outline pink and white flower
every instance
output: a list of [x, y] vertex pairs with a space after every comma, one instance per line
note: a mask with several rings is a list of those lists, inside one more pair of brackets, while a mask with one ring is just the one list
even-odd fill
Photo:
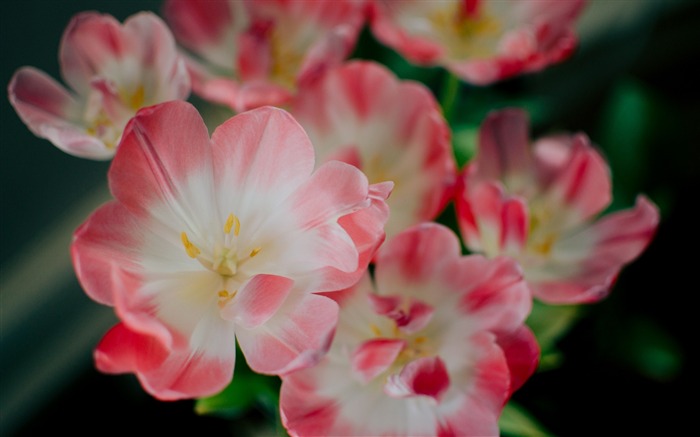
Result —
[[98, 369], [111, 373], [135, 372], [146, 390], [162, 400], [211, 395], [229, 384], [233, 374], [236, 340], [253, 371], [271, 374], [284, 373], [315, 363], [327, 348], [337, 319], [337, 303], [314, 292], [338, 290], [357, 282], [382, 239], [388, 212], [385, 201], [392, 183], [370, 185], [358, 169], [340, 162], [331, 162], [314, 170], [314, 150], [303, 130], [283, 109], [263, 108], [235, 116], [217, 128], [210, 139], [203, 121], [193, 106], [184, 102], [170, 102], [141, 110], [129, 124], [109, 172], [110, 189], [116, 199], [97, 210], [75, 233], [72, 254], [77, 276], [89, 297], [114, 308], [121, 321], [104, 337], [95, 354]]
[[527, 114], [514, 108], [490, 114], [481, 126], [478, 155], [464, 171], [456, 201], [458, 220], [465, 243], [470, 250], [490, 256], [507, 255], [519, 261], [534, 296], [548, 303], [577, 303], [595, 301], [606, 296], [623, 266], [639, 256], [651, 239], [658, 225], [659, 212], [650, 200], [640, 194], [634, 208], [596, 218], [611, 202], [611, 180], [608, 166], [584, 134], [552, 136], [529, 143]]
[[227, 105], [238, 112], [264, 105], [283, 105], [289, 102], [299, 86], [317, 79], [329, 68], [340, 63], [347, 58], [354, 47], [364, 19], [364, 0], [310, 0], [304, 1], [282, 0], [227, 1], [168, 0], [165, 4], [164, 13], [178, 41], [197, 57], [189, 60], [189, 67], [193, 80], [193, 91], [208, 101]]
[[391, 180], [396, 185], [388, 202], [391, 212], [386, 228], [387, 235], [391, 236], [415, 224], [435, 218], [450, 198], [456, 177], [456, 167], [451, 149], [450, 131], [432, 94], [423, 84], [410, 81], [401, 81], [385, 67], [372, 62], [354, 61], [329, 71], [321, 80], [302, 88], [292, 106], [292, 113], [309, 134], [320, 162], [336, 159], [355, 165], [365, 173], [371, 182]]
[[8, 87], [9, 99], [19, 116], [35, 135], [49, 140], [60, 149], [75, 156], [99, 160], [112, 159], [128, 120], [141, 108], [170, 100], [186, 99], [190, 91], [189, 77], [184, 62], [177, 53], [174, 38], [163, 21], [154, 14], [143, 12], [132, 16], [122, 25], [111, 16], [87, 11], [77, 15], [71, 20], [62, 37], [59, 56], [62, 76], [73, 91], [68, 90], [44, 73], [32, 67], [23, 67], [16, 72]]
[[374, 0], [371, 4], [371, 24], [374, 35], [382, 42], [395, 49], [410, 61], [420, 65], [442, 65], [467, 82], [483, 86], [521, 73], [538, 71], [569, 56], [576, 46], [577, 40], [573, 29], [574, 23], [584, 5], [584, 0]]
[[490, 260], [477, 255], [461, 256], [460, 241], [450, 229], [438, 224], [424, 223], [397, 235], [377, 252], [374, 285], [368, 274], [350, 289], [331, 295], [341, 306], [338, 327], [330, 350], [318, 365], [283, 376], [280, 405], [283, 423], [292, 436], [328, 435], [381, 436], [389, 435], [432, 436], [440, 435], [481, 436], [498, 434], [498, 418], [507, 399], [532, 373], [537, 365], [539, 350], [531, 331], [523, 325], [532, 303], [518, 266], [506, 258]]

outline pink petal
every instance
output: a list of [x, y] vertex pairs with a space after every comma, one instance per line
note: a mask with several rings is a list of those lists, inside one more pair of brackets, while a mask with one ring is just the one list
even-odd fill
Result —
[[407, 364], [398, 375], [394, 375], [390, 376], [384, 388], [385, 393], [390, 396], [399, 398], [420, 395], [429, 396], [439, 401], [442, 394], [449, 388], [450, 382], [450, 378], [444, 363], [439, 357], [426, 357], [419, 358]]
[[[365, 175], [355, 167], [336, 161], [323, 164], [305, 184], [301, 186], [290, 200], [292, 210], [299, 212], [297, 218], [300, 228], [318, 234], [316, 238], [318, 247], [316, 253], [319, 258], [313, 257], [308, 261], [313, 264], [327, 265], [345, 272], [354, 272], [358, 267], [358, 251], [352, 238], [343, 227], [337, 225], [339, 218], [372, 206], [372, 202], [369, 198], [369, 188]], [[369, 226], [371, 222], [364, 225]]]
[[36, 136], [47, 139], [60, 149], [72, 155], [91, 159], [102, 160], [111, 158], [115, 150], [107, 148], [101, 141], [87, 134], [79, 121], [79, 104], [68, 91], [44, 73], [31, 67], [23, 67], [15, 73], [8, 87], [9, 100], [22, 120]]
[[502, 253], [506, 253], [512, 256], [517, 256], [525, 247], [529, 237], [530, 227], [529, 217], [530, 213], [525, 200], [519, 196], [510, 196], [505, 193], [504, 188], [498, 181], [476, 182], [475, 186], [465, 188], [466, 183], [459, 188], [461, 193], [457, 198], [458, 223], [465, 237], [466, 244], [472, 251], [485, 253], [490, 256]]
[[503, 253], [514, 254], [519, 254], [526, 244], [529, 234], [529, 210], [524, 200], [520, 198], [510, 198], [503, 203], [502, 210], [500, 247]]
[[246, 329], [252, 329], [265, 323], [278, 311], [292, 290], [295, 281], [288, 278], [274, 275], [257, 274], [237, 294], [228, 305], [222, 309], [221, 314], [223, 318], [233, 321]]
[[378, 338], [380, 339], [369, 340], [363, 343], [356, 349], [352, 352], [352, 368], [353, 372], [363, 383], [367, 383], [388, 369], [394, 362], [407, 343], [403, 340]]
[[455, 190], [454, 203], [458, 226], [465, 244], [469, 248], [474, 251], [482, 250], [481, 237], [479, 226], [469, 196], [469, 191], [471, 187], [468, 181], [472, 179], [471, 176], [476, 172], [476, 167], [472, 165], [467, 165], [462, 173], [458, 178]]
[[99, 370], [110, 373], [135, 372], [145, 389], [160, 400], [170, 400], [208, 396], [220, 391], [231, 381], [235, 360], [235, 344], [231, 343], [231, 352], [223, 356], [212, 357], [187, 350], [168, 350], [152, 337], [129, 330], [124, 324], [118, 324], [104, 336], [95, 353], [95, 361]]
[[527, 114], [521, 110], [513, 108], [490, 113], [482, 124], [479, 134], [479, 148], [476, 160], [477, 171], [480, 179], [491, 179], [502, 180], [520, 176], [529, 170], [531, 165], [529, 146], [529, 122]]
[[411, 2], [403, 2], [403, 4], [388, 2], [376, 2], [369, 2], [369, 13], [371, 28], [374, 35], [378, 40], [387, 45], [394, 48], [411, 61], [420, 65], [432, 64], [442, 57], [444, 51], [443, 47], [439, 44], [426, 38], [412, 35], [396, 23], [396, 16], [400, 9], [406, 9], [412, 7]]
[[[142, 80], [147, 104], [154, 103], [159, 103], [164, 101], [186, 99], [190, 92], [190, 78], [183, 58], [178, 53], [174, 38], [166, 24], [155, 14], [148, 12], [141, 12], [130, 17], [123, 23], [124, 32], [132, 34], [134, 38], [140, 42], [138, 56], [146, 75]], [[155, 77], [149, 79], [149, 75]]]
[[330, 346], [338, 316], [338, 305], [333, 301], [325, 297], [311, 294], [299, 297], [292, 302], [288, 299], [280, 310], [262, 326], [251, 330], [242, 329], [236, 333], [242, 351], [247, 362], [254, 371], [267, 374], [284, 374], [316, 364]]
[[283, 376], [283, 383], [280, 390], [280, 413], [282, 422], [290, 436], [295, 437], [299, 436], [352, 435], [352, 429], [349, 425], [343, 426], [338, 423], [339, 419], [340, 407], [335, 400], [318, 394], [318, 385], [321, 379], [316, 368], [302, 370]]
[[141, 238], [140, 226], [122, 205], [116, 202], [110, 202], [98, 209], [75, 231], [71, 248], [71, 253], [75, 270], [82, 287], [91, 298], [102, 304], [114, 305], [114, 293], [120, 292], [113, 279], [116, 275], [125, 276], [119, 283], [130, 282], [126, 277], [128, 271], [133, 271], [137, 270], [138, 261], [135, 257], [133, 248], [137, 246]]
[[308, 180], [314, 165], [314, 151], [306, 133], [288, 113], [280, 109], [270, 107], [266, 107], [240, 114], [230, 119], [216, 129], [212, 136], [214, 147], [214, 171], [218, 183], [240, 189], [250, 196], [258, 196], [262, 193], [274, 193], [282, 200]]
[[431, 321], [434, 310], [432, 306], [422, 301], [411, 298], [402, 298], [398, 295], [388, 296], [382, 296], [370, 294], [370, 301], [377, 314], [383, 315], [394, 320], [400, 331], [406, 334], [411, 334], [422, 330]]
[[195, 52], [202, 52], [213, 46], [220, 44], [222, 39], [227, 35], [227, 31], [234, 21], [233, 12], [228, 2], [220, 1], [178, 0], [166, 0], [163, 5], [163, 13], [177, 38], [178, 42], [187, 48]]
[[439, 277], [446, 266], [461, 255], [461, 248], [457, 236], [450, 230], [444, 226], [433, 223], [423, 223], [401, 233], [396, 236], [380, 250], [376, 261], [375, 280], [379, 290], [392, 290], [403, 284], [423, 283]]
[[[207, 128], [197, 111], [191, 104], [180, 101], [174, 101], [140, 110], [128, 125], [109, 172], [110, 187], [114, 196], [132, 211], [139, 214], [149, 214], [149, 208], [155, 200], [172, 206], [176, 216], [193, 219], [209, 209], [207, 205], [211, 204], [212, 181], [208, 181], [211, 165], [211, 154]], [[206, 191], [194, 193], [190, 192], [195, 184], [187, 178], [200, 174], [203, 179], [202, 185]]]
[[144, 372], [151, 371], [158, 368], [167, 358], [169, 351], [155, 338], [137, 333], [129, 329], [123, 323], [119, 323], [109, 330], [102, 339], [94, 354], [97, 368], [102, 372], [115, 374], [131, 372], [138, 369]]
[[232, 107], [236, 112], [241, 112], [267, 105], [277, 106], [282, 107], [289, 103], [292, 98], [292, 93], [286, 88], [272, 83], [266, 82], [247, 81], [241, 85], [233, 103]]
[[135, 40], [130, 35], [123, 33], [120, 23], [113, 16], [91, 12], [85, 12], [74, 16], [63, 34], [59, 54], [62, 73], [64, 78], [72, 88], [82, 95], [86, 95], [89, 91], [88, 87], [93, 77], [100, 75], [103, 68], [108, 68], [107, 61], [121, 60], [126, 56], [136, 52], [139, 48]]
[[475, 254], [461, 259], [444, 272], [445, 277], [449, 279], [455, 289], [463, 290], [464, 294], [461, 303], [465, 316], [469, 317], [480, 329], [501, 332], [510, 332], [520, 327], [529, 313], [532, 305], [531, 296], [523, 277], [522, 271], [514, 260], [504, 257], [488, 259]]
[[[316, 44], [310, 47], [297, 75], [297, 81], [300, 85], [312, 83], [318, 80], [332, 68], [342, 63], [351, 53], [354, 48], [362, 21], [360, 14], [355, 13], [352, 17], [348, 16], [348, 22], [333, 28], [323, 38], [318, 40]], [[353, 22], [349, 22], [351, 18]], [[352, 4], [348, 2], [347, 5]]]
[[539, 363], [540, 349], [535, 337], [531, 330], [527, 326], [523, 326], [512, 334], [499, 336], [498, 343], [503, 350], [509, 367], [511, 378], [510, 391], [513, 393], [522, 386], [525, 382], [535, 371]]
[[611, 182], [609, 169], [602, 157], [590, 144], [588, 139], [585, 135], [581, 134], [573, 138], [573, 148], [570, 160], [558, 176], [552, 183], [549, 189], [558, 201], [562, 202], [565, 207], [576, 212], [578, 224], [603, 210], [609, 203], [611, 199]]
[[475, 354], [475, 361], [469, 372], [469, 385], [462, 388], [464, 395], [454, 410], [444, 416], [445, 428], [451, 431], [452, 435], [461, 436], [494, 436], [499, 435], [498, 420], [504, 405], [510, 393], [510, 374], [502, 349], [496, 344], [492, 335], [486, 332], [481, 332], [470, 339], [469, 349]]
[[235, 80], [226, 77], [222, 77], [208, 71], [207, 67], [196, 60], [186, 55], [182, 55], [190, 78], [193, 92], [204, 99], [210, 102], [229, 106], [237, 111], [238, 105], [240, 84]]
[[546, 279], [530, 280], [533, 293], [539, 298], [548, 303], [577, 303], [597, 301], [608, 294], [621, 268], [639, 256], [649, 243], [657, 228], [659, 220], [659, 211], [645, 196], [638, 196], [635, 208], [611, 214], [601, 219], [577, 233], [563, 238], [554, 247], [551, 262], [543, 267], [547, 274]]

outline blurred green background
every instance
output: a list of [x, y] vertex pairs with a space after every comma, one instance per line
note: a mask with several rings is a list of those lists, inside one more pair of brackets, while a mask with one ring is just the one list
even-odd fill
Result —
[[[661, 207], [663, 219], [655, 239], [642, 257], [624, 269], [609, 299], [572, 311], [564, 307], [555, 316], [577, 318], [570, 330], [551, 334], [552, 349], [543, 358], [543, 367], [513, 398], [554, 435], [646, 434], [685, 434], [692, 429], [697, 402], [687, 400], [698, 385], [696, 306], [699, 239], [695, 206], [700, 187], [700, 2], [693, 0], [591, 0], [579, 24], [582, 45], [570, 60], [543, 72], [503, 82], [485, 89], [462, 85], [452, 114], [458, 158], [464, 159], [473, 153], [474, 131], [488, 110], [515, 105], [529, 109], [535, 135], [560, 130], [586, 132], [611, 162], [615, 194], [612, 210], [631, 206], [637, 193], [644, 192]], [[235, 420], [195, 414], [193, 401], [159, 402], [144, 393], [133, 376], [104, 376], [94, 370], [90, 351], [115, 318], [111, 310], [88, 300], [76, 282], [70, 263], [68, 248], [72, 232], [98, 204], [108, 198], [105, 179], [108, 164], [70, 157], [29, 132], [6, 100], [0, 106], [0, 391], [0, 436], [96, 432], [89, 423], [99, 423], [111, 432], [195, 432], [200, 435], [270, 435], [275, 425], [269, 397], [249, 396], [253, 406]], [[57, 55], [59, 41], [66, 24], [75, 13], [89, 9], [109, 13], [121, 20], [142, 9], [159, 11], [161, 1], [99, 0], [26, 0], [3, 3], [0, 15], [1, 83], [7, 84], [16, 68], [30, 64], [59, 79]], [[421, 80], [439, 96], [444, 92], [444, 70], [413, 67], [364, 32], [354, 56], [382, 61], [403, 78]]]

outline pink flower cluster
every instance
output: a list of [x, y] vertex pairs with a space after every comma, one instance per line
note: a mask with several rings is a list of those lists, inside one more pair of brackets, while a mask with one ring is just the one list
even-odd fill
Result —
[[[220, 392], [232, 379], [237, 344], [253, 371], [282, 376], [280, 415], [290, 435], [498, 435], [498, 418], [507, 400], [536, 370], [540, 348], [526, 323], [533, 297], [552, 304], [589, 302], [605, 297], [622, 267], [637, 258], [651, 239], [659, 220], [657, 208], [641, 195], [634, 209], [596, 218], [612, 199], [607, 163], [584, 134], [548, 137], [530, 143], [526, 114], [516, 108], [491, 113], [481, 127], [477, 156], [460, 172], [453, 158], [450, 127], [430, 90], [418, 82], [401, 80], [385, 67], [371, 61], [348, 60], [362, 26], [367, 22], [378, 39], [418, 64], [443, 66], [468, 82], [482, 84], [543, 68], [568, 56], [576, 44], [571, 28], [583, 1], [284, 1], [222, 1], [166, 0], [163, 12], [174, 33], [154, 14], [140, 13], [121, 25], [108, 15], [81, 13], [70, 23], [61, 43], [61, 69], [71, 92], [32, 67], [20, 68], [9, 85], [10, 101], [30, 129], [70, 154], [95, 159], [112, 159], [108, 179], [114, 200], [100, 207], [77, 230], [70, 250], [79, 281], [90, 298], [113, 307], [121, 322], [107, 333], [95, 351], [96, 366], [105, 373], [135, 373], [146, 390], [161, 400], [202, 397]], [[198, 110], [186, 101], [190, 86], [200, 97], [240, 112], [209, 133]], [[453, 201], [463, 241], [451, 228], [432, 222]], [[462, 240], [472, 254], [462, 255]]]

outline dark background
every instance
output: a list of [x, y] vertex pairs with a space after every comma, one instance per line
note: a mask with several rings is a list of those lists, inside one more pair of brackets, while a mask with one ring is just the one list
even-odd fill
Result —
[[[644, 192], [661, 207], [663, 221], [647, 252], [623, 271], [610, 298], [582, 309], [579, 320], [559, 342], [560, 366], [536, 374], [514, 397], [554, 435], [646, 434], [685, 434], [694, 421], [697, 403], [693, 390], [698, 388], [696, 279], [699, 266], [696, 205], [700, 191], [700, 67], [700, 1], [611, 0], [607, 10], [590, 1], [600, 13], [587, 18], [580, 49], [569, 61], [539, 74], [513, 79], [488, 88], [461, 87], [454, 124], [467, 128], [478, 124], [486, 110], [514, 104], [530, 110], [535, 134], [560, 129], [586, 132], [610, 160], [615, 188], [614, 209], [631, 206], [637, 193]], [[159, 402], [144, 393], [133, 376], [104, 376], [92, 368], [91, 349], [114, 319], [111, 310], [88, 300], [66, 266], [70, 233], [103, 198], [107, 164], [72, 158], [29, 132], [6, 100], [0, 106], [0, 275], [0, 435], [30, 436], [64, 432], [76, 434], [99, 432], [194, 432], [211, 435], [236, 435], [272, 432], [258, 425], [271, 422], [262, 407], [235, 421], [195, 415], [192, 401]], [[142, 9], [159, 11], [160, 1], [30, 1], [4, 2], [0, 15], [1, 83], [7, 84], [18, 67], [30, 64], [59, 79], [57, 54], [60, 35], [73, 14], [87, 9], [107, 12], [121, 20]], [[402, 77], [423, 80], [439, 95], [442, 69], [414, 69], [364, 32], [355, 56], [377, 59], [391, 66]]]

